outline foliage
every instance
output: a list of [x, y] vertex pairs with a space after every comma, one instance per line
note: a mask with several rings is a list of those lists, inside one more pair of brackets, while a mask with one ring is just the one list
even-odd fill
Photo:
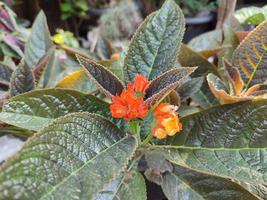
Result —
[[183, 11], [184, 15], [188, 17], [194, 17], [198, 14], [204, 11], [213, 11], [217, 8], [217, 4], [216, 0], [180, 0], [175, 0], [178, 5], [180, 6]]
[[74, 0], [76, 1], [70, 0], [64, 0], [60, 5], [61, 15], [61, 19], [64, 20], [68, 19], [73, 16], [80, 16], [78, 17], [86, 16], [87, 12], [89, 8], [88, 1], [84, 0]]
[[[17, 95], [20, 88], [14, 90], [15, 96], [4, 102], [0, 118], [2, 122], [34, 133], [27, 141], [17, 155], [7, 160], [0, 168], [0, 199], [132, 199], [143, 200], [147, 199], [145, 179], [160, 185], [167, 199], [204, 199], [219, 200], [266, 199], [266, 153], [267, 143], [266, 132], [267, 128], [266, 69], [266, 21], [259, 25], [236, 49], [222, 46], [237, 40], [232, 39], [233, 34], [225, 34], [218, 43], [221, 50], [203, 47], [200, 53], [181, 43], [185, 26], [184, 17], [181, 10], [173, 0], [166, 0], [160, 9], [151, 14], [140, 26], [133, 37], [126, 52], [104, 61], [96, 61], [82, 52], [62, 46], [57, 46], [61, 51], [54, 49], [42, 12], [37, 18], [33, 27], [41, 27], [39, 32], [33, 30], [32, 34], [38, 34], [41, 39], [37, 44], [33, 41], [37, 36], [30, 36], [27, 52], [37, 52], [24, 57], [25, 61], [16, 71], [35, 70], [34, 66], [28, 64], [47, 58], [47, 65], [39, 80], [39, 85], [58, 88], [40, 89]], [[83, 68], [66, 76], [57, 84], [51, 84], [54, 73], [57, 53], [64, 51], [65, 55], [75, 55]], [[32, 77], [19, 76], [15, 86], [22, 81], [31, 83]], [[11, 72], [6, 70], [1, 80], [4, 84]], [[212, 62], [208, 61], [207, 57], [217, 58]], [[89, 90], [91, 84], [95, 90]], [[52, 51], [51, 57], [46, 54]], [[207, 55], [202, 51], [210, 51]]]

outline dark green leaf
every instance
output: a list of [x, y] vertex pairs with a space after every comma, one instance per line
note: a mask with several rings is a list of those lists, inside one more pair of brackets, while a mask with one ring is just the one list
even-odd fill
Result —
[[0, 63], [0, 83], [5, 85], [9, 85], [10, 80], [13, 70], [8, 66], [4, 64]]
[[105, 186], [124, 170], [136, 149], [137, 145], [137, 141], [133, 136], [125, 135], [113, 124], [109, 121], [95, 114], [83, 113], [74, 113], [67, 116], [56, 119], [53, 123], [43, 129], [28, 141], [16, 157], [7, 161], [0, 170], [0, 196], [4, 199], [94, 199], [97, 193], [105, 188]]
[[174, 66], [181, 42], [184, 32], [184, 18], [181, 10], [173, 0], [167, 0], [165, 2], [160, 10], [150, 15], [139, 28], [133, 38], [130, 44], [128, 52], [125, 59], [124, 68], [124, 72], [125, 80], [127, 83], [132, 81], [137, 74], [143, 74], [150, 80], [158, 76], [162, 73], [174, 67]]
[[80, 55], [76, 55], [79, 62], [84, 68], [89, 77], [93, 79], [101, 91], [108, 96], [112, 97], [113, 95], [117, 95], [121, 94], [121, 93], [124, 88], [123, 84], [113, 73], [103, 66], [93, 61], [93, 60], [82, 57]]
[[33, 90], [35, 86], [35, 80], [31, 69], [27, 64], [22, 61], [15, 70], [12, 74], [12, 76], [10, 82], [10, 95], [13, 96], [27, 92]]
[[176, 200], [180, 199], [182, 200], [186, 199], [195, 200], [246, 200], [244, 199], [251, 200], [258, 200], [258, 198], [254, 196], [242, 187], [236, 183], [235, 183], [228, 179], [209, 175], [201, 173], [176, 165], [173, 172], [169, 172], [164, 175], [163, 183], [162, 188], [165, 194], [169, 200]]
[[185, 81], [177, 90], [178, 93], [181, 98], [182, 101], [186, 100], [188, 98], [193, 95], [200, 90], [201, 87], [203, 83], [204, 79], [204, 77], [195, 77], [197, 78], [192, 78]]
[[42, 57], [43, 57], [52, 46], [53, 45], [48, 27], [47, 22], [45, 15], [43, 11], [41, 11], [36, 18], [34, 22], [32, 27], [32, 31], [27, 42], [25, 46], [25, 60], [29, 67], [34, 68]]
[[102, 191], [96, 196], [95, 200], [142, 200], [146, 200], [146, 188], [145, 181], [141, 173], [137, 172], [138, 171], [130, 170], [132, 171], [127, 171], [125, 172], [115, 180], [111, 183]]

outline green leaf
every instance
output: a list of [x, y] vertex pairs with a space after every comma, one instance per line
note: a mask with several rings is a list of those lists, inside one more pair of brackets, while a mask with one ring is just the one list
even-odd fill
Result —
[[197, 171], [230, 178], [254, 184], [266, 183], [267, 177], [266, 159], [262, 159], [267, 155], [267, 133], [266, 135], [267, 125], [266, 121], [267, 115], [267, 100], [256, 100], [239, 103], [218, 106], [180, 119], [183, 126], [183, 130], [173, 138], [172, 143], [173, 146], [169, 148], [166, 147], [166, 153], [170, 161], [182, 166], [189, 167]]
[[88, 113], [74, 113], [67, 116], [56, 119], [53, 123], [43, 129], [39, 132], [27, 142], [17, 156], [7, 161], [0, 170], [0, 196], [7, 199], [93, 199], [98, 192], [104, 189], [105, 186], [124, 170], [136, 149], [137, 145], [136, 139], [132, 136], [126, 135], [109, 121], [97, 115]]
[[0, 63], [0, 83], [5, 85], [9, 85], [10, 79], [13, 71], [9, 66], [2, 63]]
[[185, 68], [179, 67], [181, 68], [175, 68], [168, 71], [164, 73], [150, 82], [148, 89], [146, 91], [145, 102], [148, 106], [149, 105], [153, 104], [154, 101], [159, 100], [182, 83], [182, 82], [186, 80], [190, 74], [196, 70], [196, 68], [190, 67]]
[[27, 64], [22, 61], [15, 70], [12, 74], [12, 76], [10, 82], [10, 95], [13, 96], [27, 92], [33, 90], [35, 86], [35, 80], [31, 69]]
[[28, 40], [25, 45], [25, 60], [28, 65], [32, 68], [34, 68], [42, 57], [45, 55], [52, 46], [53, 45], [48, 27], [46, 17], [43, 11], [40, 11], [33, 24], [31, 33]]
[[163, 175], [163, 182], [162, 187], [163, 191], [169, 200], [185, 199], [196, 200], [243, 200], [247, 199], [252, 200], [258, 200], [258, 198], [254, 196], [242, 187], [236, 183], [235, 183], [228, 179], [209, 175], [201, 173], [176, 165], [173, 172], [169, 172]]
[[196, 71], [190, 76], [195, 77], [203, 76], [209, 72], [211, 72], [215, 74], [218, 74], [216, 67], [216, 66], [211, 63], [205, 58], [198, 53], [194, 51], [187, 46], [183, 44], [181, 46], [181, 50], [178, 59], [179, 63], [183, 66], [190, 67], [198, 67]]
[[130, 170], [132, 171], [127, 171], [125, 172], [110, 184], [102, 191], [96, 196], [95, 200], [128, 200], [146, 200], [146, 188], [145, 181], [141, 173], [137, 172], [138, 171]]
[[246, 19], [245, 24], [250, 24], [257, 25], [263, 22], [264, 20], [265, 22], [265, 17], [263, 13], [258, 13], [254, 15], [253, 15]]
[[179, 95], [180, 96], [182, 101], [186, 100], [188, 98], [193, 95], [200, 90], [201, 87], [203, 83], [204, 79], [204, 77], [195, 77], [197, 78], [192, 78], [187, 80], [176, 90]]
[[67, 114], [75, 112], [80, 112], [85, 111], [99, 114], [109, 118], [111, 118], [109, 108], [109, 104], [93, 96], [93, 95], [81, 93], [77, 91], [72, 90], [56, 89], [47, 89], [45, 90], [38, 90], [34, 91], [21, 95], [12, 98], [4, 104], [2, 112], [0, 114], [0, 120], [6, 123], [23, 128], [33, 130], [38, 130], [42, 128], [53, 121], [54, 119]]
[[246, 86], [246, 89], [253, 85], [262, 83], [267, 80], [267, 58], [266, 60], [267, 52], [267, 46], [265, 45], [267, 42], [267, 37], [264, 36], [267, 34], [267, 20], [259, 25], [256, 29], [248, 34], [248, 35], [237, 48], [234, 53], [232, 61], [233, 65], [239, 69]]
[[[211, 49], [216, 49], [222, 46], [223, 36], [222, 30], [214, 30], [202, 34], [194, 38], [188, 43], [188, 47], [197, 52], [203, 51]], [[208, 41], [207, 43], [207, 39], [208, 37]]]
[[101, 91], [108, 96], [112, 97], [113, 95], [117, 95], [121, 94], [122, 90], [124, 89], [124, 85], [123, 84], [113, 73], [103, 66], [97, 63], [90, 59], [79, 56], [81, 55], [76, 55], [79, 62], [84, 68], [89, 77], [93, 79]]
[[132, 81], [137, 74], [143, 74], [150, 80], [158, 76], [162, 73], [174, 67], [174, 66], [181, 42], [184, 32], [184, 28], [185, 24], [183, 15], [181, 10], [173, 0], [167, 0], [165, 2], [160, 10], [150, 15], [143, 23], [139, 28], [133, 38], [129, 46], [129, 49], [125, 59], [124, 68], [124, 72], [125, 80], [127, 83]]

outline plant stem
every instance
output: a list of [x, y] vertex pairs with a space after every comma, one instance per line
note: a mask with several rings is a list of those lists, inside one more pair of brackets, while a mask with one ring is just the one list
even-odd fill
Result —
[[149, 133], [145, 139], [143, 140], [142, 145], [145, 145], [149, 143], [152, 138], [152, 135]]
[[135, 135], [138, 141], [138, 144], [141, 144], [140, 131], [140, 126], [138, 121], [134, 121], [130, 122], [130, 128], [129, 126], [131, 134]]

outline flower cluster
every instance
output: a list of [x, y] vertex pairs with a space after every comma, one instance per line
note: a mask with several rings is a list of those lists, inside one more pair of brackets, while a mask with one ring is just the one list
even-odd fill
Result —
[[148, 111], [148, 106], [144, 104], [144, 100], [143, 98], [145, 94], [145, 92], [148, 87], [149, 83], [147, 79], [142, 75], [137, 75], [135, 78], [133, 83], [129, 83], [126, 89], [125, 88], [119, 96], [115, 96], [112, 98], [112, 102], [110, 106], [111, 113], [114, 118], [123, 118], [127, 121], [137, 118], [144, 118], [146, 115]]
[[167, 103], [160, 103], [153, 111], [153, 115], [155, 116], [156, 120], [156, 125], [153, 129], [153, 136], [159, 139], [162, 139], [167, 137], [168, 136], [172, 136], [178, 132], [182, 130], [182, 124], [181, 124], [177, 114], [176, 111], [179, 108], [176, 106], [174, 106]]

